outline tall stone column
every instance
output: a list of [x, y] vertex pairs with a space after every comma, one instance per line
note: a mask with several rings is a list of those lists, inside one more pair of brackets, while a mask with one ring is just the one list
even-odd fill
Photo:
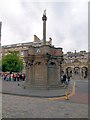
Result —
[[43, 17], [42, 16], [43, 24], [43, 43], [45, 46], [46, 42], [46, 21], [47, 19], [46, 14], [46, 10], [44, 10]]

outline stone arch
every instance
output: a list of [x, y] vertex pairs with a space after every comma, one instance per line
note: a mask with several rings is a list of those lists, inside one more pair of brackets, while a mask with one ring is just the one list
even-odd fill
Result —
[[77, 59], [75, 59], [74, 62], [76, 63], [81, 62]]
[[48, 65], [54, 65], [58, 66], [57, 61], [53, 59], [54, 60], [49, 60]]
[[71, 67], [67, 67], [66, 70], [66, 75], [72, 77], [72, 68]]
[[78, 67], [74, 67], [74, 75], [78, 75], [80, 72], [80, 68]]
[[73, 77], [76, 81], [77, 78], [77, 80], [81, 79], [81, 76], [80, 67], [76, 66], [75, 68], [74, 66], [73, 73]]
[[45, 65], [45, 62], [42, 60], [35, 60], [33, 63], [33, 65], [39, 64], [38, 65], [42, 64]]
[[81, 74], [83, 78], [87, 78], [88, 70], [89, 69], [85, 66], [84, 65], [81, 69]]
[[32, 62], [28, 61], [26, 65], [28, 68], [28, 69], [34, 64]]

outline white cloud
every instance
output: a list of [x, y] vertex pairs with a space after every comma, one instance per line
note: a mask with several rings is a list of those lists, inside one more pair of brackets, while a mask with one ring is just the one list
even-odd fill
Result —
[[84, 2], [76, 3], [77, 2], [72, 3], [68, 2], [31, 2], [28, 0], [14, 0], [16, 1], [8, 0], [2, 0], [0, 4], [0, 21], [2, 21], [2, 45], [16, 43], [33, 41], [33, 37], [35, 33], [41, 40], [42, 38], [42, 27], [43, 23], [42, 22], [42, 18], [43, 10], [46, 9], [47, 9], [47, 41], [49, 37], [52, 37], [53, 41], [53, 44], [58, 47], [62, 47], [65, 53], [66, 52], [72, 50], [74, 51], [75, 49], [77, 50], [86, 49], [87, 51], [88, 37], [88, 4]]

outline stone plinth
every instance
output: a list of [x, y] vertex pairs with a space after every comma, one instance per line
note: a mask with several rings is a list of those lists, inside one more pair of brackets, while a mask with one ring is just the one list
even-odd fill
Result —
[[62, 54], [63, 56], [62, 49], [63, 48], [56, 48], [52, 46], [46, 45], [38, 47], [36, 47], [32, 46], [26, 50], [24, 52], [24, 58], [26, 65], [26, 79], [25, 86], [39, 88], [46, 88], [59, 87], [60, 81], [60, 64], [62, 60]]

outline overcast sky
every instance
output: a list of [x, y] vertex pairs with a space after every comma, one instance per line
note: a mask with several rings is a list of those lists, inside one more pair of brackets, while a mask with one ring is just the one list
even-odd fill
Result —
[[0, 21], [2, 21], [2, 29], [1, 44], [4, 45], [19, 43], [32, 42], [34, 39], [34, 35], [36, 35], [41, 39], [43, 38], [43, 34], [42, 32], [43, 28], [43, 24], [42, 19], [44, 9], [46, 9], [47, 21], [47, 42], [49, 39], [49, 37], [51, 37], [53, 41], [53, 45], [56, 47], [60, 47], [63, 48], [63, 52], [67, 52], [70, 51], [74, 52], [75, 50], [79, 51], [84, 50], [88, 51], [88, 2], [81, 0], [81, 2], [61, 2], [63, 1], [58, 2], [52, 1], [54, 2], [30, 2], [30, 0], [0, 0]]

